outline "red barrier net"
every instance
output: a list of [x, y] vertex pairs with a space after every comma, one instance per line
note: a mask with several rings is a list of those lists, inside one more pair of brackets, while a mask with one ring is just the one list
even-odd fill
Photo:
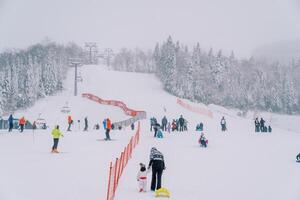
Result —
[[111, 162], [110, 164], [109, 175], [108, 183], [107, 194], [106, 200], [113, 200], [115, 196], [116, 190], [121, 176], [123, 172], [123, 171], [132, 155], [133, 150], [137, 145], [139, 143], [140, 135], [140, 122], [138, 122], [138, 126], [137, 130], [135, 134], [130, 140], [130, 141], [118, 158], [116, 158], [115, 162]]
[[101, 104], [107, 105], [111, 105], [119, 107], [125, 112], [125, 114], [133, 117], [137, 115], [138, 112], [145, 112], [143, 111], [138, 111], [128, 108], [125, 103], [121, 102], [122, 101], [110, 100], [105, 100], [98, 97], [92, 94], [87, 93], [83, 93], [82, 96], [83, 97], [87, 98], [93, 101], [97, 102]]
[[194, 112], [198, 114], [205, 115], [211, 118], [213, 117], [213, 114], [209, 109], [198, 107], [193, 106], [187, 103], [182, 101], [181, 99], [177, 99], [177, 104], [178, 104], [183, 107], [190, 111]]

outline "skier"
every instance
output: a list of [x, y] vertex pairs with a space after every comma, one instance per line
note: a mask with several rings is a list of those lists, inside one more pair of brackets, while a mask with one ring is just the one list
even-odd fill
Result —
[[226, 131], [227, 130], [226, 125], [226, 121], [224, 115], [221, 120], [221, 129], [222, 131]]
[[84, 119], [85, 128], [84, 126], [84, 131], [87, 131], [88, 129], [88, 120], [86, 116]]
[[255, 120], [255, 132], [260, 132], [260, 123], [257, 117]]
[[199, 142], [199, 143], [201, 147], [205, 147], [206, 149], [208, 141], [205, 137], [203, 132], [202, 132], [198, 142]]
[[8, 119], [9, 126], [9, 130], [7, 131], [11, 132], [13, 128], [13, 123], [14, 119], [11, 113]]
[[111, 122], [109, 118], [107, 118], [106, 121], [106, 127], [105, 125], [106, 129], [106, 133], [105, 131], [106, 136], [105, 140], [111, 140], [109, 133], [111, 129]]
[[262, 118], [261, 117], [260, 124], [260, 131], [263, 132], [264, 132], [265, 122], [266, 121]]
[[164, 158], [163, 154], [154, 147], [151, 148], [150, 157], [150, 161], [148, 167], [149, 170], [151, 166], [152, 168], [152, 174], [151, 187], [152, 192], [161, 188], [161, 179], [163, 171], [164, 169], [165, 171], [165, 165]]
[[60, 130], [59, 131], [59, 127], [58, 125], [52, 130], [52, 134], [51, 132], [53, 138], [54, 144], [53, 144], [51, 153], [59, 153], [57, 149], [58, 144], [60, 136], [64, 137], [63, 136]]
[[24, 116], [20, 119], [19, 120], [20, 132], [22, 133], [24, 129], [25, 123], [26, 125], [26, 121], [24, 117]]
[[73, 120], [71, 116], [69, 114], [68, 119], [68, 127], [67, 131], [71, 131], [71, 128], [70, 130], [72, 123], [73, 125]]
[[163, 131], [167, 131], [167, 125], [168, 121], [165, 115], [162, 120], [162, 129]]
[[182, 115], [181, 115], [179, 119], [178, 118], [179, 127], [179, 131], [182, 132], [183, 132], [184, 128], [185, 119], [184, 119]]
[[138, 164], [140, 165], [140, 169], [137, 175], [137, 180], [139, 183], [139, 192], [146, 192], [147, 182], [147, 176], [148, 170], [146, 170], [146, 166], [142, 163]]
[[133, 122], [131, 125], [131, 129], [134, 130], [135, 126]]

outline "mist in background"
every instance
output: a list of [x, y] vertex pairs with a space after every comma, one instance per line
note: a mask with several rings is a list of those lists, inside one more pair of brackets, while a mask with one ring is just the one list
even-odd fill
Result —
[[123, 47], [132, 48], [136, 47], [145, 48], [153, 48], [156, 42], [161, 42], [171, 35], [174, 39], [186, 44], [192, 45], [199, 41], [203, 48], [223, 49], [227, 53], [233, 50], [238, 57], [250, 57], [255, 49], [265, 45], [285, 41], [300, 41], [300, 0], [186, 0], [99, 0], [0, 0], [0, 51], [10, 48], [23, 48], [48, 38], [61, 43], [72, 41], [82, 45], [86, 42], [97, 42], [99, 49], [109, 47], [117, 50]]

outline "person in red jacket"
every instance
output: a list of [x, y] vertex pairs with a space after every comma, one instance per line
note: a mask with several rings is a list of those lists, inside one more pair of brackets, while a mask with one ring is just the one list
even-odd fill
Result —
[[71, 129], [70, 129], [73, 122], [73, 120], [71, 116], [69, 114], [68, 119], [68, 127], [67, 131], [71, 131]]
[[106, 133], [105, 131], [106, 136], [105, 140], [111, 140], [109, 133], [111, 129], [111, 122], [109, 118], [107, 118], [106, 121]]
[[20, 132], [23, 132], [25, 124], [26, 124], [26, 121], [24, 117], [23, 117], [19, 120]]

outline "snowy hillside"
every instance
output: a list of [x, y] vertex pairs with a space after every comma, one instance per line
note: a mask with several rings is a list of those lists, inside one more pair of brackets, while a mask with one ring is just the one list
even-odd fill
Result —
[[[294, 117], [294, 123], [289, 123], [290, 119], [286, 116], [276, 116], [276, 120], [272, 121], [273, 133], [255, 133], [251, 114], [245, 118], [238, 117], [235, 111], [212, 105], [208, 106], [190, 103], [191, 105], [212, 110], [213, 118], [191, 112], [177, 104], [177, 98], [166, 93], [157, 79], [154, 75], [111, 71], [102, 66], [83, 66], [80, 71], [84, 81], [79, 84], [79, 93], [91, 93], [105, 99], [121, 100], [131, 108], [146, 111], [148, 119], [141, 121], [141, 142], [134, 151], [133, 156], [124, 171], [117, 190], [116, 199], [121, 200], [142, 200], [155, 199], [153, 192], [138, 193], [138, 184], [136, 178], [140, 161], [148, 165], [150, 149], [155, 146], [165, 155], [166, 169], [163, 174], [163, 186], [171, 191], [171, 199], [178, 200], [197, 200], [201, 199], [212, 200], [218, 199], [229, 200], [263, 200], [267, 199], [278, 200], [286, 199], [293, 200], [300, 200], [300, 164], [295, 162], [295, 155], [300, 152], [300, 131], [297, 127], [300, 117]], [[33, 132], [26, 130], [24, 134], [15, 133], [9, 134], [5, 131], [1, 131], [0, 138], [0, 199], [7, 200], [81, 200], [86, 199], [90, 200], [105, 199], [108, 174], [108, 165], [124, 148], [133, 133], [130, 129], [112, 132], [113, 141], [108, 142], [102, 141], [104, 134], [102, 126], [100, 130], [92, 130], [93, 125], [97, 122], [101, 125], [104, 118], [109, 117], [114, 121], [123, 120], [129, 118], [119, 108], [101, 105], [78, 96], [73, 98], [73, 75], [71, 70], [63, 93], [37, 102], [32, 108], [15, 113], [15, 117], [25, 116], [28, 120], [35, 120], [39, 115], [46, 119], [51, 129], [56, 124], [60, 125], [65, 132], [67, 123], [67, 114], [61, 113], [61, 109], [67, 101], [76, 125], [71, 133], [65, 133], [65, 137], [60, 140], [59, 148], [63, 153], [56, 155], [50, 153], [52, 142], [50, 130]], [[153, 138], [153, 132], [149, 131], [149, 118], [153, 116], [160, 120], [165, 114], [169, 121], [182, 115], [187, 119], [189, 131], [182, 133], [166, 133], [162, 139]], [[204, 122], [204, 131], [209, 142], [207, 149], [200, 148], [198, 144], [199, 134], [194, 131], [198, 122]], [[80, 131], [77, 120], [82, 120], [87, 116], [89, 120], [89, 133]], [[220, 120], [223, 115], [227, 119], [228, 132], [224, 133], [220, 132]], [[259, 114], [268, 121], [271, 114]], [[151, 173], [148, 173], [148, 189], [150, 185]], [[81, 122], [81, 131], [83, 126]]]

